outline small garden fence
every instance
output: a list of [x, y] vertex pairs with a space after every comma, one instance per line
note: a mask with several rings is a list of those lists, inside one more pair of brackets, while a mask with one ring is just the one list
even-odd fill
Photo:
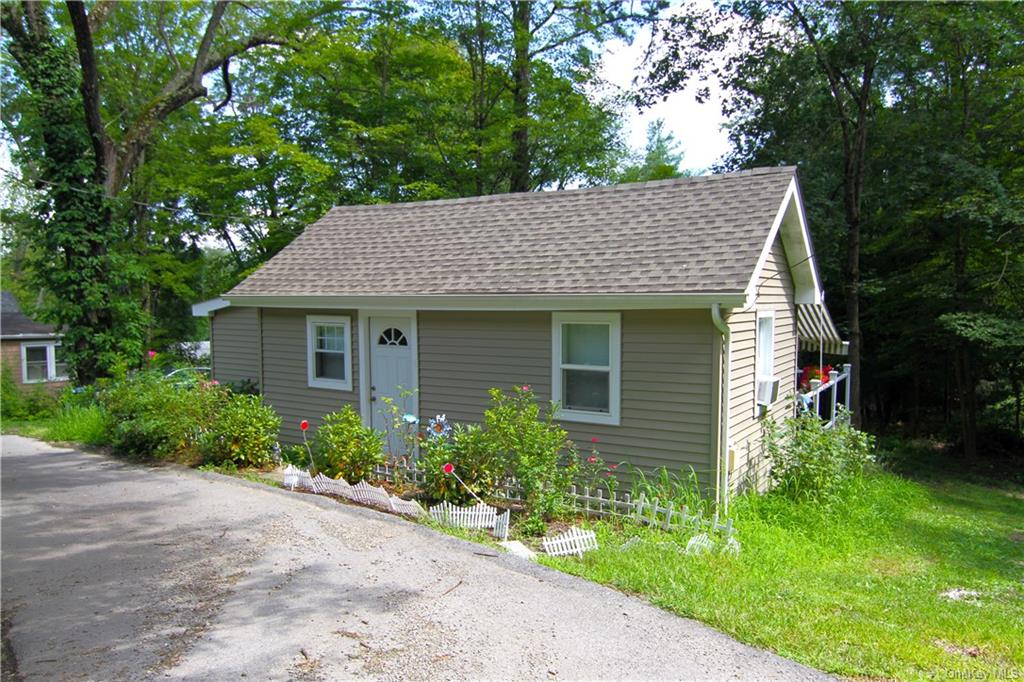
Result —
[[[735, 532], [732, 519], [721, 520], [716, 512], [708, 518], [701, 510], [691, 511], [687, 505], [677, 505], [671, 501], [665, 503], [656, 498], [649, 499], [642, 493], [634, 500], [629, 492], [621, 495], [598, 488], [571, 486], [566, 496], [573, 510], [589, 518], [605, 518], [633, 522], [668, 531], [680, 530], [721, 532], [725, 538], [732, 537]], [[375, 472], [380, 479], [393, 483], [404, 481], [414, 483], [423, 483], [426, 477], [425, 473], [413, 464], [404, 466], [384, 465], [376, 467]], [[496, 487], [493, 496], [513, 504], [523, 503], [524, 492], [514, 479], [507, 479]]]

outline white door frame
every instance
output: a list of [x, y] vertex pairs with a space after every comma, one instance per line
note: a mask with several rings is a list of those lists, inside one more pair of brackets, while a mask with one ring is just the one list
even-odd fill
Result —
[[408, 337], [412, 346], [411, 361], [411, 371], [414, 385], [406, 388], [413, 391], [412, 400], [412, 413], [419, 419], [419, 389], [417, 309], [388, 310], [384, 309], [374, 310], [359, 309], [358, 314], [357, 332], [359, 341], [358, 346], [359, 380], [360, 412], [364, 425], [372, 427], [372, 414], [370, 404], [371, 369], [370, 364], [370, 317], [407, 317], [410, 323]]

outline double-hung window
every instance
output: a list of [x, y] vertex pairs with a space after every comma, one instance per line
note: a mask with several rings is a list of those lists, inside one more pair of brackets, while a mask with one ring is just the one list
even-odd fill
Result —
[[312, 387], [352, 391], [351, 367], [351, 324], [349, 316], [312, 316], [307, 316], [307, 359], [308, 385]]
[[21, 344], [22, 376], [22, 383], [38, 383], [52, 381], [67, 381], [67, 365], [65, 361], [61, 344], [56, 341], [41, 341], [39, 342], [25, 342]]
[[552, 313], [552, 398], [559, 406], [556, 417], [563, 420], [600, 424], [618, 425], [620, 418], [620, 378], [621, 318], [619, 313]]

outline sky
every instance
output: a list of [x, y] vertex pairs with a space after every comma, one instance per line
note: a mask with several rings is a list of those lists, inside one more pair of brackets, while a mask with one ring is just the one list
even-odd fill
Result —
[[[645, 146], [648, 123], [659, 118], [665, 119], [665, 128], [673, 133], [684, 153], [682, 168], [699, 173], [705, 171], [729, 150], [727, 135], [722, 126], [725, 120], [721, 112], [720, 93], [715, 82], [710, 82], [711, 98], [703, 104], [696, 102], [696, 84], [691, 84], [684, 90], [671, 95], [668, 99], [640, 112], [633, 106], [624, 111], [627, 142], [631, 149], [642, 150]], [[606, 44], [601, 64], [600, 76], [609, 83], [623, 89], [631, 88], [634, 75], [645, 73], [646, 69], [641, 64], [647, 41], [639, 37], [631, 45], [621, 41], [612, 41]]]

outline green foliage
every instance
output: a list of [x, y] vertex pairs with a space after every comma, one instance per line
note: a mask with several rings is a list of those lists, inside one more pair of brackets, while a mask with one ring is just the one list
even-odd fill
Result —
[[526, 506], [529, 516], [547, 519], [562, 511], [565, 500], [564, 496], [575, 475], [576, 456], [575, 447], [567, 437], [567, 432], [554, 421], [554, 410], [552, 406], [543, 414], [530, 386], [514, 386], [508, 393], [497, 388], [490, 389], [491, 406], [484, 413], [485, 430], [496, 455], [504, 460], [512, 473], [524, 490]]
[[220, 412], [228, 402], [230, 394], [228, 389], [210, 382], [199, 382], [195, 387], [178, 385], [164, 379], [161, 373], [147, 370], [125, 378], [104, 383], [97, 393], [97, 398], [110, 417], [109, 440], [115, 451], [135, 457], [169, 459], [192, 463], [202, 459], [201, 445], [211, 431]]
[[280, 417], [268, 406], [264, 404], [261, 395], [235, 394], [230, 396], [204, 434], [202, 444], [203, 457], [207, 462], [218, 464], [230, 461], [241, 467], [268, 467], [275, 463], [278, 450], [277, 440], [281, 423]]
[[98, 404], [82, 404], [64, 403], [56, 415], [47, 432], [47, 439], [57, 441], [78, 443], [89, 446], [106, 445], [109, 429], [108, 416], [104, 409]]
[[617, 181], [622, 183], [637, 182], [675, 178], [685, 174], [679, 169], [683, 159], [683, 152], [679, 150], [680, 143], [675, 139], [673, 133], [664, 131], [665, 119], [658, 119], [648, 124], [646, 148], [643, 155], [621, 171]]
[[455, 424], [449, 436], [428, 436], [420, 445], [419, 466], [425, 472], [424, 493], [431, 499], [448, 501], [457, 504], [465, 504], [474, 498], [453, 475], [444, 473], [443, 467], [450, 462], [456, 474], [477, 497], [489, 496], [495, 492], [506, 470], [507, 462], [498, 453], [492, 443], [491, 435], [478, 426]]
[[691, 466], [690, 471], [682, 470], [678, 473], [670, 471], [665, 467], [661, 467], [656, 470], [646, 472], [630, 465], [631, 493], [632, 499], [636, 500], [643, 494], [648, 500], [657, 499], [663, 504], [672, 503], [677, 508], [687, 507], [691, 513], [703, 512], [706, 517], [710, 517], [713, 512], [712, 501], [704, 488], [700, 484], [699, 478]]
[[783, 428], [770, 419], [764, 424], [765, 445], [771, 465], [771, 476], [774, 492], [796, 500], [818, 500], [835, 495], [863, 475], [866, 468], [873, 461], [874, 437], [852, 427], [841, 412], [833, 428], [827, 429], [824, 422], [813, 412], [804, 412], [796, 417], [787, 419]]
[[0, 420], [28, 420], [45, 418], [53, 414], [57, 405], [57, 400], [40, 385], [18, 386], [11, 375], [12, 369], [3, 366], [0, 370]]
[[333, 478], [340, 477], [353, 484], [363, 480], [371, 480], [375, 478], [374, 468], [385, 463], [383, 435], [372, 428], [364, 425], [358, 412], [350, 405], [346, 405], [343, 409], [325, 416], [315, 435], [312, 448], [315, 455], [315, 465], [322, 473]]

